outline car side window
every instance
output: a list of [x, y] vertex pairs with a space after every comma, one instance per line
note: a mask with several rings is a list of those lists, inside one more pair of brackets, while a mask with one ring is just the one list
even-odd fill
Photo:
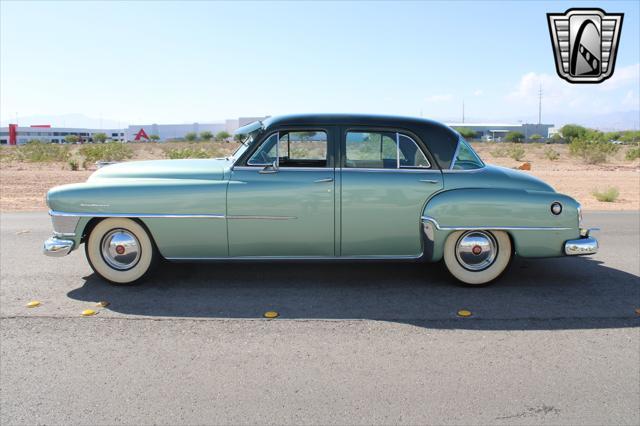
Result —
[[278, 132], [269, 136], [248, 160], [247, 165], [253, 165], [266, 166], [277, 162], [278, 167], [284, 168], [291, 167], [327, 167], [327, 134], [323, 131], [288, 131], [286, 132]]
[[431, 168], [426, 156], [414, 140], [403, 134], [391, 132], [363, 132], [349, 131], [346, 136], [346, 153], [345, 168], [375, 168], [386, 169], [409, 168]]

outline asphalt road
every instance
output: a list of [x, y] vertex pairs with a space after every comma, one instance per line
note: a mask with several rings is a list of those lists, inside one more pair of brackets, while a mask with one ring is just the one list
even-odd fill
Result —
[[[640, 314], [640, 213], [585, 213], [587, 225], [600, 227], [601, 252], [594, 257], [515, 261], [504, 279], [487, 288], [458, 287], [438, 265], [383, 263], [180, 264], [164, 266], [152, 280], [140, 286], [124, 288], [109, 286], [93, 275], [80, 250], [58, 260], [41, 256], [41, 245], [51, 228], [45, 213], [0, 214], [0, 423], [5, 424], [41, 423], [70, 424], [249, 424], [640, 424]], [[264, 311], [277, 310], [281, 316], [275, 320], [260, 319]], [[456, 311], [463, 308], [473, 312], [471, 318], [457, 318]], [[82, 309], [97, 309], [96, 317], [79, 317]], [[24, 306], [31, 299], [43, 304], [30, 310]], [[111, 302], [107, 308], [94, 307], [101, 299]]]

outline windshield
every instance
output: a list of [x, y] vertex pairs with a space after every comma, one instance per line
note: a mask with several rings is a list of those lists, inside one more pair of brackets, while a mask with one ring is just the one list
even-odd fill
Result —
[[482, 161], [469, 144], [460, 136], [456, 153], [452, 164], [451, 169], [456, 170], [469, 170], [478, 169], [484, 167], [484, 163]]

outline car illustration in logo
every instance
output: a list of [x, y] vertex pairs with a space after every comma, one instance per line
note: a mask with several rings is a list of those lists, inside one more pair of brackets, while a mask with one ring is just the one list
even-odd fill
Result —
[[588, 9], [581, 8], [567, 10], [564, 14], [552, 13], [547, 13], [551, 41], [553, 46], [557, 73], [562, 78], [571, 83], [600, 83], [613, 75], [623, 18], [623, 13], [607, 13], [601, 9]]

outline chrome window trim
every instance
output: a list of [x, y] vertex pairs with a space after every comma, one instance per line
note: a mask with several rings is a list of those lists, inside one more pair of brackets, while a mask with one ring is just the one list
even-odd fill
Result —
[[454, 171], [454, 167], [457, 157], [460, 147], [461, 143], [460, 142], [460, 137], [459, 137], [457, 142], [456, 149], [452, 158], [451, 165], [449, 169]]
[[[386, 133], [381, 130], [365, 130], [359, 131], [348, 129], [345, 133], [345, 165], [340, 169], [373, 171], [376, 170], [396, 171], [403, 170], [427, 170], [431, 171], [435, 170], [430, 162], [428, 157], [417, 142], [410, 136], [405, 133], [399, 132], [386, 132], [389, 133], [395, 133], [396, 151], [396, 168], [387, 169], [383, 168], [370, 168], [348, 167], [346, 165], [347, 158], [346, 145], [346, 135], [351, 132], [354, 133]], [[410, 166], [401, 166], [400, 161], [400, 153], [399, 142], [400, 136], [405, 137], [413, 142], [417, 149], [420, 151], [427, 162], [428, 167]]]
[[[397, 136], [398, 158], [398, 169], [406, 169], [429, 170], [434, 170], [427, 156], [418, 143], [412, 138], [406, 134], [401, 133], [397, 131]], [[420, 151], [427, 162], [428, 167], [412, 166], [404, 166], [400, 165], [399, 152], [400, 152], [399, 147], [399, 142], [400, 136], [405, 137], [413, 142], [417, 149]]]
[[381, 168], [343, 168], [342, 171], [355, 172], [370, 172], [393, 173], [426, 173], [424, 174], [431, 173], [440, 173], [441, 171], [436, 169], [430, 168], [432, 169], [416, 168], [387, 169]]
[[[291, 170], [298, 171], [332, 171], [335, 169], [328, 167], [317, 167], [319, 168], [311, 167], [285, 167], [283, 168], [279, 168], [279, 172]], [[260, 171], [263, 166], [237, 166], [232, 169], [234, 170], [241, 171]]]
[[505, 226], [480, 226], [468, 227], [446, 226], [441, 226], [437, 221], [437, 220], [429, 216], [422, 216], [422, 220], [431, 222], [439, 230], [457, 231], [468, 230], [506, 230], [529, 231], [560, 231], [573, 229], [568, 227], [539, 227]]

